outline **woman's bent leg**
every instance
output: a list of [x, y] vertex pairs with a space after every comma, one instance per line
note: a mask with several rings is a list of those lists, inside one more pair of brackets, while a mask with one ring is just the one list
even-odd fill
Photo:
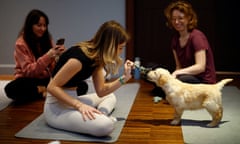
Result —
[[114, 122], [106, 116], [102, 114], [96, 114], [94, 120], [88, 120], [84, 121], [80, 112], [74, 109], [69, 108], [62, 105], [56, 102], [57, 103], [45, 103], [44, 110], [45, 119], [49, 125], [55, 128], [61, 129], [74, 132], [92, 135], [95, 136], [106, 136], [110, 134], [113, 131], [114, 127]]
[[102, 112], [106, 115], [110, 115], [114, 108], [115, 108], [117, 100], [115, 95], [113, 93], [111, 94], [110, 94], [103, 99], [99, 104], [97, 107], [98, 110]]
[[184, 75], [178, 75], [177, 78], [178, 79], [183, 82], [195, 84], [197, 83], [201, 83], [201, 81], [196, 77], [192, 75], [182, 74]]
[[38, 89], [36, 83], [32, 80], [34, 79], [26, 78], [19, 78], [17, 79], [12, 81], [7, 84], [5, 88], [6, 95], [10, 98], [14, 100], [16, 101], [14, 102], [21, 102], [19, 103], [31, 101], [37, 99], [41, 97], [42, 96], [38, 93]]
[[116, 96], [112, 93], [106, 96], [102, 97], [99, 97], [95, 94], [97, 93], [91, 93], [93, 94], [89, 94], [83, 95], [78, 97], [79, 100], [84, 103], [92, 106], [97, 108], [100, 111], [106, 115], [108, 115], [112, 112], [116, 105], [117, 99], [116, 101]]

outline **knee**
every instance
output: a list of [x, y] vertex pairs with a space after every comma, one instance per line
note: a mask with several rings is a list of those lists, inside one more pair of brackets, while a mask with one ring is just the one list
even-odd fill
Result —
[[99, 137], [103, 136], [107, 136], [111, 134], [114, 129], [114, 123], [110, 120], [108, 121], [107, 121], [104, 123], [99, 124], [93, 132], [92, 135]]
[[117, 101], [116, 95], [112, 93], [109, 95], [110, 100], [111, 98], [111, 103], [115, 105], [116, 105]]

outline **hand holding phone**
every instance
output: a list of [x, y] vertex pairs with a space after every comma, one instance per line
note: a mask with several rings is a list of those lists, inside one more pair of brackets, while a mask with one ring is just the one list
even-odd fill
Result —
[[65, 41], [65, 39], [63, 38], [61, 38], [57, 40], [56, 45], [63, 45]]

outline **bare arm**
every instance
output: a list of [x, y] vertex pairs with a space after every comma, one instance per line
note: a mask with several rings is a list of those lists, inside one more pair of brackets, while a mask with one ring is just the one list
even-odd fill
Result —
[[[119, 79], [117, 79], [111, 82], [107, 82], [106, 84], [103, 72], [103, 67], [100, 67], [96, 69], [93, 74], [93, 79], [95, 88], [97, 95], [101, 97], [111, 93], [118, 89], [122, 84]], [[133, 62], [127, 60], [124, 65], [124, 73], [122, 77], [121, 75], [122, 80], [126, 83], [132, 76], [131, 74], [131, 70], [133, 66]]]
[[206, 66], [206, 50], [200, 50], [201, 51], [197, 51], [195, 54], [195, 64], [191, 66], [185, 68], [179, 69], [178, 69], [171, 74], [176, 77], [177, 75], [184, 74], [188, 74], [195, 75], [200, 73], [204, 71]]
[[75, 101], [73, 97], [69, 96], [68, 94], [64, 92], [63, 87], [64, 84], [69, 80], [80, 70], [81, 70], [82, 66], [82, 65], [78, 60], [74, 59], [70, 59], [58, 72], [52, 79], [49, 83], [47, 88], [49, 92], [50, 93], [54, 96], [59, 100], [64, 102], [66, 104], [74, 107], [74, 105]]
[[86, 120], [86, 118], [90, 119], [94, 119], [94, 113], [101, 113], [101, 112], [94, 108], [81, 102], [73, 97], [64, 92], [63, 87], [64, 84], [68, 81], [78, 72], [82, 69], [82, 63], [76, 59], [72, 58], [73, 59], [69, 59], [67, 63], [62, 67], [50, 82], [47, 87], [48, 91], [60, 101], [66, 104], [75, 108], [83, 114], [83, 119]]
[[64, 46], [60, 46], [59, 49], [52, 48], [46, 53], [37, 59], [35, 57], [26, 43], [22, 38], [21, 38], [17, 40], [14, 53], [15, 61], [16, 61], [17, 73], [16, 72], [17, 77], [21, 76], [25, 77], [44, 78], [49, 77], [49, 74], [47, 69], [49, 65], [51, 69], [51, 71], [55, 63], [55, 57], [56, 55], [60, 55], [64, 50], [65, 48]]
[[181, 68], [181, 65], [179, 61], [175, 50], [173, 50], [173, 53], [176, 67], [175, 70], [177, 70]]

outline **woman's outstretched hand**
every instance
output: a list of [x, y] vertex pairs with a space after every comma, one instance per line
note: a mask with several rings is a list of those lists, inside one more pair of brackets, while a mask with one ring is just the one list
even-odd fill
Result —
[[131, 77], [132, 79], [132, 73], [131, 75], [132, 70], [134, 67], [134, 62], [130, 61], [131, 60], [126, 60], [125, 64], [124, 65], [124, 71], [125, 79], [128, 81]]
[[97, 113], [98, 114], [102, 114], [102, 112], [101, 112], [95, 108], [86, 104], [82, 104], [78, 107], [78, 111], [80, 111], [82, 115], [84, 121], [88, 120], [87, 119], [91, 120], [95, 119], [95, 118], [94, 114]]

